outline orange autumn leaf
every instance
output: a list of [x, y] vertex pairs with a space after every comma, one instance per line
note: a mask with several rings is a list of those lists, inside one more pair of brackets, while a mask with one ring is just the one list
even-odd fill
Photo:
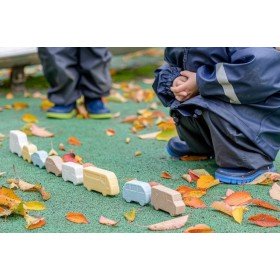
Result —
[[107, 129], [106, 132], [107, 135], [110, 136], [114, 136], [116, 133], [114, 129]]
[[87, 219], [84, 215], [84, 214], [77, 212], [68, 212], [66, 215], [66, 219], [70, 221], [71, 222], [81, 224], [87, 224], [89, 223]]
[[169, 118], [168, 120], [160, 122], [157, 126], [158, 126], [158, 128], [164, 131], [168, 130], [172, 130], [176, 129], [175, 123], [174, 122], [172, 118]]
[[262, 207], [268, 209], [276, 211], [280, 211], [280, 208], [265, 201], [260, 199], [252, 199], [251, 201], [251, 205], [252, 204], [256, 206]]
[[164, 171], [163, 173], [162, 171], [161, 178], [167, 179], [171, 179], [172, 177], [169, 173]]
[[28, 108], [29, 106], [27, 103], [23, 102], [16, 102], [12, 105], [14, 109], [15, 110], [17, 111], [22, 110]]
[[179, 158], [181, 159], [179, 160], [184, 161], [196, 161], [207, 160], [208, 158], [207, 156], [191, 155], [186, 155]]
[[214, 232], [212, 228], [205, 224], [198, 224], [194, 226], [192, 226], [190, 227], [185, 230], [184, 233], [210, 233]]
[[199, 198], [206, 194], [206, 191], [202, 190], [200, 190], [194, 189], [190, 187], [182, 185], [183, 186], [180, 186], [176, 189], [182, 196], [187, 195], [185, 196], [197, 197]]
[[219, 180], [214, 178], [213, 176], [209, 175], [202, 175], [202, 177], [201, 175], [197, 181], [197, 188], [202, 190], [206, 190], [214, 186], [219, 184], [220, 182]]
[[46, 223], [45, 219], [42, 217], [34, 217], [27, 214], [24, 217], [26, 221], [26, 228], [30, 230], [31, 230], [43, 227]]
[[133, 123], [136, 119], [137, 121], [138, 116], [136, 115], [133, 115], [125, 117], [122, 121], [122, 123]]
[[188, 193], [193, 190], [191, 187], [183, 185], [179, 186], [176, 190], [177, 191], [182, 195], [186, 194], [187, 193]]
[[230, 216], [232, 216], [232, 214], [233, 208], [227, 204], [223, 201], [216, 201], [212, 203], [211, 207], [216, 210], [224, 213]]
[[70, 145], [79, 146], [81, 145], [81, 143], [79, 139], [73, 136], [72, 136], [68, 138], [68, 142]]
[[280, 225], [280, 220], [277, 218], [271, 215], [265, 214], [259, 214], [252, 216], [247, 219], [252, 223], [262, 227], [275, 227]]
[[227, 204], [231, 206], [235, 206], [247, 204], [252, 200], [252, 198], [249, 192], [243, 191], [237, 191], [226, 197], [225, 202]]
[[201, 199], [197, 197], [193, 197], [185, 195], [183, 198], [183, 200], [186, 206], [187, 206], [195, 208], [206, 208], [206, 205], [205, 204]]
[[30, 123], [34, 123], [38, 122], [38, 120], [36, 116], [32, 114], [28, 113], [27, 113], [23, 115], [21, 119], [25, 122]]

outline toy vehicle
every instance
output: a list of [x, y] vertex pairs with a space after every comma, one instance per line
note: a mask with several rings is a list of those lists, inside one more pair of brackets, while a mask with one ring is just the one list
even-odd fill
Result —
[[28, 145], [28, 140], [26, 135], [24, 132], [17, 130], [11, 130], [9, 136], [9, 147], [11, 152], [17, 154], [20, 158], [22, 155], [22, 149], [24, 145]]
[[180, 215], [180, 214], [184, 213], [185, 209], [185, 204], [183, 201], [180, 193], [174, 190], [161, 185], [157, 185], [153, 187], [152, 186], [151, 199], [151, 203], [156, 210], [162, 210], [167, 212], [172, 216]]
[[29, 163], [33, 162], [32, 161], [31, 157], [33, 153], [35, 153], [37, 150], [37, 146], [33, 144], [26, 144], [28, 145], [24, 145], [22, 149], [22, 155], [23, 159], [27, 161]]
[[119, 192], [119, 188], [118, 181], [116, 176], [113, 172], [102, 169], [95, 167], [90, 166], [83, 169], [83, 174], [84, 186], [89, 190], [93, 190], [102, 193], [103, 196], [110, 195], [117, 195]]
[[52, 173], [56, 175], [57, 176], [61, 176], [62, 172], [62, 167], [63, 161], [61, 157], [57, 156], [51, 156], [47, 157], [45, 164], [46, 169], [48, 173]]
[[48, 156], [48, 153], [45, 151], [41, 150], [36, 152], [31, 155], [31, 159], [34, 165], [40, 167], [38, 168], [43, 168], [45, 167], [45, 163]]
[[72, 162], [64, 162], [62, 165], [62, 177], [64, 181], [69, 181], [73, 183], [74, 185], [78, 185], [83, 183], [83, 166], [80, 164], [79, 164]]
[[142, 206], [143, 206], [149, 203], [151, 199], [151, 187], [148, 183], [136, 180], [134, 180], [127, 182], [123, 187], [123, 191], [122, 193], [123, 197], [126, 202], [130, 202], [133, 201], [138, 203]]

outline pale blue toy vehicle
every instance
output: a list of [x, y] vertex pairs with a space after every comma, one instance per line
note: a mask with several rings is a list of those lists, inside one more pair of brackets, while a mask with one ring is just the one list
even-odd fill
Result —
[[48, 156], [48, 153], [45, 151], [41, 150], [36, 152], [31, 155], [31, 159], [34, 165], [40, 167], [40, 168], [44, 168], [45, 167], [45, 163]]
[[149, 203], [151, 199], [151, 186], [146, 182], [144, 182], [136, 180], [134, 180], [127, 182], [123, 187], [123, 191], [122, 193], [123, 197], [126, 202], [136, 202], [143, 206]]

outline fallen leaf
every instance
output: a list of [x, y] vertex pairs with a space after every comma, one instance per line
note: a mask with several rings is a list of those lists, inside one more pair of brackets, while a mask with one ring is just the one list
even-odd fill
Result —
[[36, 201], [27, 201], [29, 202], [25, 202], [24, 201], [23, 206], [25, 210], [34, 211], [41, 211], [46, 209], [44, 204], [42, 202]]
[[81, 102], [77, 102], [76, 109], [77, 107], [78, 114], [81, 118], [82, 119], [88, 119], [89, 117], [89, 115], [85, 107], [85, 103], [84, 105], [83, 101]]
[[35, 115], [28, 113], [26, 114], [24, 114], [21, 119], [25, 122], [30, 123], [37, 123], [38, 121], [37, 117]]
[[198, 224], [194, 226], [192, 226], [190, 227], [185, 230], [184, 233], [212, 233], [214, 232], [212, 228], [205, 224]]
[[79, 139], [73, 136], [68, 138], [68, 142], [70, 145], [79, 146], [81, 145], [81, 143]]
[[42, 100], [42, 101], [40, 106], [41, 110], [46, 111], [53, 107], [55, 104], [48, 100], [49, 99], [46, 99]]
[[65, 151], [65, 147], [63, 143], [60, 143], [58, 147], [59, 147], [59, 150], [64, 151]]
[[14, 95], [10, 92], [6, 94], [6, 99], [9, 100], [13, 99], [14, 97]]
[[182, 185], [180, 186], [175, 190], [178, 191], [182, 196], [187, 193], [188, 193], [194, 189], [188, 186]]
[[134, 208], [129, 211], [125, 213], [124, 212], [124, 216], [129, 223], [130, 221], [130, 223], [134, 221], [136, 217], [136, 211]]
[[280, 225], [280, 220], [277, 218], [271, 215], [265, 214], [259, 214], [252, 216], [247, 219], [252, 223], [262, 227], [275, 227]]
[[89, 223], [87, 219], [84, 215], [84, 214], [77, 212], [68, 212], [66, 215], [66, 219], [70, 221], [71, 222], [81, 224], [87, 224]]
[[154, 98], [155, 95], [153, 90], [151, 89], [145, 89], [143, 95], [144, 95], [143, 98], [144, 102], [151, 102]]
[[271, 197], [272, 198], [276, 200], [280, 201], [280, 185], [276, 183], [274, 183], [269, 191], [269, 193]]
[[236, 206], [249, 204], [252, 199], [252, 197], [249, 192], [243, 191], [237, 191], [226, 197], [225, 202], [227, 204], [231, 206]]
[[211, 207], [216, 210], [224, 213], [230, 216], [232, 216], [233, 207], [232, 207], [224, 202], [225, 201], [216, 201], [211, 204]]
[[226, 193], [226, 197], [227, 197], [234, 193], [236, 191], [231, 190], [233, 189], [228, 189]]
[[36, 99], [47, 99], [45, 95], [38, 91], [37, 91], [33, 93], [32, 97]]
[[54, 135], [54, 134], [48, 131], [44, 128], [38, 126], [34, 124], [32, 124], [30, 128], [32, 135], [36, 135], [35, 136], [47, 138], [48, 137], [53, 137]]
[[250, 203], [250, 204], [264, 208], [276, 211], [280, 211], [280, 208], [265, 201], [260, 199], [252, 199]]
[[165, 130], [160, 132], [156, 137], [157, 140], [162, 141], [168, 141], [172, 138], [177, 136], [177, 132], [176, 129], [174, 130]]
[[131, 142], [131, 138], [127, 137], [125, 141], [127, 145], [128, 144]]
[[137, 121], [138, 116], [136, 115], [133, 115], [125, 117], [122, 121], [122, 123], [133, 123], [136, 119]]
[[65, 162], [72, 162], [77, 163], [75, 156], [77, 156], [73, 153], [72, 152], [68, 153], [62, 156], [62, 160]]
[[214, 178], [213, 176], [209, 175], [201, 175], [197, 181], [197, 188], [199, 189], [206, 190], [210, 188], [219, 184], [220, 182], [219, 180]]
[[161, 173], [161, 178], [167, 179], [171, 179], [173, 177], [167, 172], [165, 171]]
[[182, 161], [197, 161], [206, 160], [209, 158], [206, 156], [190, 155], [186, 155], [182, 157], [180, 157], [181, 162]]
[[14, 211], [6, 207], [1, 207], [0, 205], [0, 217], [5, 217], [10, 216], [13, 212]]
[[242, 223], [244, 212], [244, 208], [242, 207], [237, 207], [232, 210], [232, 215], [235, 221], [239, 223], [240, 224]]
[[186, 193], [183, 197], [183, 200], [186, 206], [192, 207], [195, 208], [206, 208], [206, 206], [204, 202], [199, 198], [198, 197], [194, 197], [188, 196]]
[[187, 215], [180, 217], [165, 221], [155, 224], [149, 225], [148, 228], [149, 230], [154, 231], [158, 231], [173, 230], [182, 228], [187, 223], [188, 219], [189, 216]]
[[275, 182], [280, 180], [280, 175], [279, 173], [271, 172], [268, 172], [264, 173], [252, 181], [252, 182], [246, 184], [251, 185], [258, 185], [256, 184], [265, 185], [270, 185], [274, 183]]
[[136, 151], [134, 154], [135, 157], [141, 156], [142, 154], [142, 152], [140, 151]]
[[23, 200], [18, 196], [17, 196], [13, 190], [8, 188], [2, 187], [0, 189], [0, 195], [6, 196], [14, 200], [19, 203]]
[[147, 139], [155, 139], [160, 132], [152, 132], [154, 133], [150, 133], [139, 135], [138, 136], [139, 138], [144, 140]]
[[126, 103], [128, 100], [121, 94], [117, 91], [113, 90], [112, 89], [109, 96], [105, 98], [108, 102], [122, 103]]
[[193, 181], [197, 181], [201, 176], [206, 175], [211, 175], [204, 169], [197, 169], [191, 170], [191, 168], [188, 172], [188, 173], [191, 177]]
[[43, 200], [49, 200], [51, 196], [49, 192], [46, 191], [44, 187], [40, 184], [31, 184], [22, 180], [14, 179], [9, 179], [8, 178], [7, 183], [9, 183], [11, 188], [18, 188], [22, 190], [23, 191], [35, 191], [39, 192], [42, 196]]
[[99, 221], [100, 224], [111, 226], [115, 226], [119, 223], [118, 222], [107, 218], [103, 216], [100, 216]]
[[107, 135], [110, 136], [114, 136], [116, 133], [114, 129], [107, 129], [106, 132]]
[[26, 221], [26, 228], [30, 230], [31, 230], [43, 227], [46, 223], [45, 219], [42, 217], [37, 217], [31, 216], [27, 214], [24, 217]]
[[194, 182], [193, 181], [192, 177], [188, 174], [183, 174], [182, 177], [184, 179], [190, 183]]
[[57, 151], [52, 148], [49, 152], [48, 155], [51, 156], [56, 156], [59, 154], [56, 152]]
[[28, 108], [29, 106], [27, 103], [23, 102], [16, 102], [12, 105], [14, 109], [15, 110], [17, 111], [22, 110]]

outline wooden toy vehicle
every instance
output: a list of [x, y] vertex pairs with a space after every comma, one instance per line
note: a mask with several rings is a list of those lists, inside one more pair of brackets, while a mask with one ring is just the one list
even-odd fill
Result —
[[29, 163], [33, 162], [32, 161], [31, 157], [33, 153], [37, 152], [37, 146], [33, 144], [26, 144], [28, 145], [24, 145], [22, 149], [22, 155], [23, 159], [27, 161]]
[[28, 140], [26, 135], [24, 132], [17, 130], [11, 130], [9, 136], [9, 147], [11, 152], [17, 154], [20, 158], [22, 155], [22, 149], [24, 145], [28, 145]]
[[123, 187], [123, 191], [122, 193], [123, 197], [126, 202], [130, 202], [133, 201], [138, 203], [142, 206], [143, 206], [149, 203], [151, 199], [151, 187], [148, 183], [136, 180], [134, 180], [127, 182]]
[[40, 167], [38, 168], [43, 168], [45, 167], [45, 163], [48, 156], [48, 153], [45, 151], [41, 150], [36, 152], [31, 155], [31, 159], [34, 165]]
[[113, 172], [102, 169], [95, 167], [90, 166], [83, 169], [83, 182], [85, 187], [89, 190], [93, 190], [102, 193], [103, 196], [110, 195], [117, 195], [119, 192], [119, 188], [118, 181], [116, 176]]
[[72, 162], [64, 162], [62, 165], [62, 177], [64, 181], [69, 181], [73, 183], [74, 185], [78, 185], [83, 183], [83, 166], [80, 164], [79, 164]]
[[61, 157], [57, 156], [50, 156], [46, 159], [45, 166], [48, 173], [52, 173], [56, 175], [57, 176], [61, 176], [62, 172], [62, 167], [63, 161]]
[[151, 199], [151, 203], [156, 210], [162, 210], [167, 212], [172, 216], [180, 215], [180, 214], [184, 213], [185, 209], [185, 204], [183, 201], [180, 193], [174, 190], [161, 185], [157, 185], [153, 187], [152, 186]]

